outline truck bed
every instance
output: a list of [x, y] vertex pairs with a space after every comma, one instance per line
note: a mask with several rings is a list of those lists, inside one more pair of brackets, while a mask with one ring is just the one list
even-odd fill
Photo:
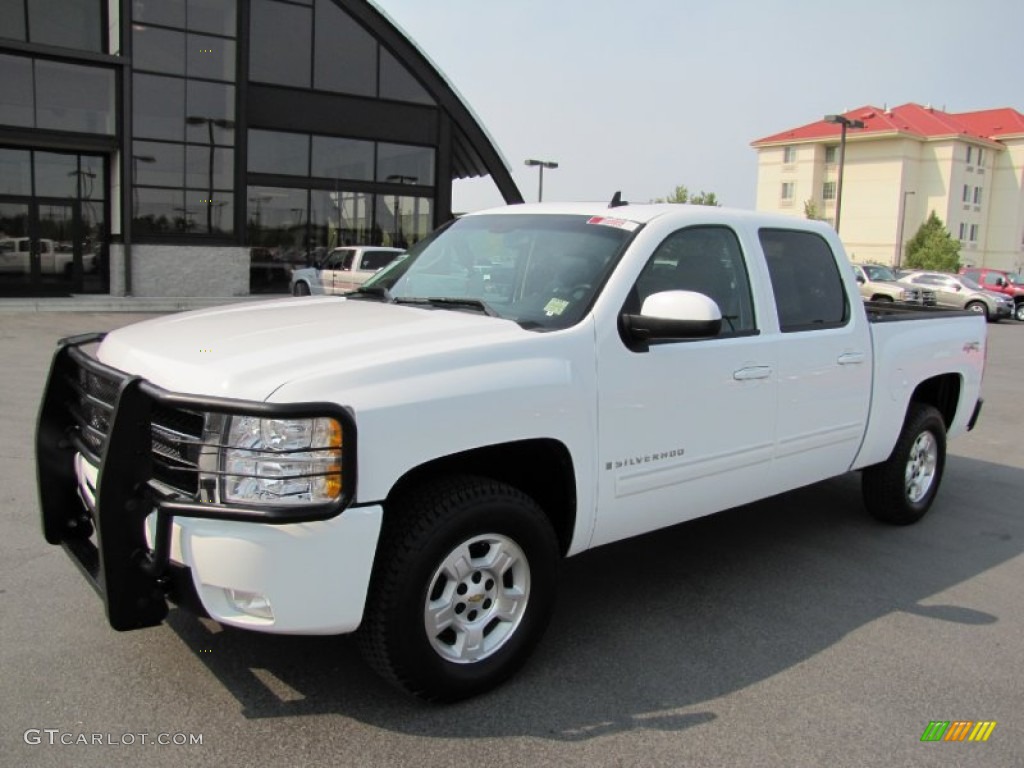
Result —
[[937, 318], [944, 318], [975, 315], [975, 313], [964, 310], [930, 306], [918, 306], [888, 302], [877, 302], [865, 301], [864, 305], [869, 323], [891, 322]]

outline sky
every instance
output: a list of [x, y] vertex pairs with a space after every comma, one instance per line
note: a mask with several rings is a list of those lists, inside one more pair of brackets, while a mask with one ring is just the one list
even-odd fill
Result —
[[[756, 195], [756, 154], [751, 141], [868, 104], [889, 107], [912, 102], [958, 112], [1001, 107], [1024, 108], [1024, 0], [862, 0], [856, 3], [796, 0], [633, 0], [614, 4], [595, 0], [373, 0], [434, 62], [476, 114], [497, 145], [527, 202], [537, 199], [538, 171], [523, 164], [527, 158], [557, 161], [560, 168], [544, 172], [544, 200], [609, 200], [617, 189], [628, 200], [640, 202], [670, 195], [677, 185], [715, 193], [726, 206], [753, 209]], [[503, 203], [490, 179], [457, 183], [453, 191], [455, 211], [469, 211]]]

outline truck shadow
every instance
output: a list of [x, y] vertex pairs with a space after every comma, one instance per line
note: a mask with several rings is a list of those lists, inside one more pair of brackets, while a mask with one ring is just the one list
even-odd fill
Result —
[[[363, 666], [349, 638], [291, 638], [225, 629], [174, 610], [167, 623], [241, 705], [243, 717], [259, 719], [336, 713], [392, 732], [441, 738], [526, 736], [562, 741], [577, 741], [633, 729], [681, 730], [716, 719], [713, 700], [764, 680], [813, 657], [855, 630], [897, 611], [934, 621], [986, 626], [1000, 618], [962, 605], [935, 604], [930, 598], [1022, 553], [1024, 522], [1006, 501], [1024, 485], [1024, 470], [951, 455], [939, 501], [922, 523], [902, 529], [884, 526], [869, 518], [861, 505], [858, 476], [853, 474], [740, 508], [589, 552], [565, 562], [555, 618], [540, 648], [519, 676], [489, 695], [453, 706], [427, 706], [389, 688]], [[834, 683], [823, 677], [819, 688], [827, 691]]]

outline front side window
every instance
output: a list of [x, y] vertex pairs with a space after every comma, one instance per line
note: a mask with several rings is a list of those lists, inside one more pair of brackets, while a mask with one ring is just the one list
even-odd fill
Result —
[[484, 215], [463, 217], [412, 247], [408, 256], [399, 259], [373, 276], [356, 295], [437, 310], [482, 312], [513, 321], [531, 330], [553, 330], [570, 327], [584, 317], [609, 273], [638, 226], [607, 225], [603, 217], [525, 214], [521, 215]]
[[834, 254], [825, 239], [815, 233], [780, 229], [761, 229], [759, 236], [768, 267], [776, 304], [780, 328], [784, 333], [835, 328], [843, 325], [849, 320], [849, 304]]
[[718, 306], [723, 318], [720, 336], [747, 334], [756, 330], [754, 309], [743, 255], [736, 235], [728, 227], [690, 227], [672, 234], [658, 246], [638, 278], [626, 308], [626, 312], [639, 312], [645, 300], [654, 293], [675, 290], [693, 291], [711, 298]]

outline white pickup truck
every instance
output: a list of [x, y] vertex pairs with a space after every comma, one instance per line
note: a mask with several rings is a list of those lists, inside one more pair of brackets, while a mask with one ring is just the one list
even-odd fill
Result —
[[122, 631], [159, 624], [172, 601], [228, 625], [273, 633], [330, 634], [356, 632], [367, 661], [391, 682], [429, 700], [454, 700], [488, 690], [515, 672], [539, 640], [554, 607], [559, 558], [860, 469], [866, 510], [887, 523], [912, 524], [932, 506], [943, 472], [947, 439], [970, 430], [978, 417], [986, 348], [986, 322], [970, 313], [863, 304], [839, 238], [823, 223], [701, 206], [620, 204], [573, 204], [522, 205], [469, 215], [445, 226], [349, 295], [293, 298], [179, 314], [60, 342], [41, 405], [37, 441], [39, 491], [46, 540], [64, 546], [102, 597], [111, 626]]

